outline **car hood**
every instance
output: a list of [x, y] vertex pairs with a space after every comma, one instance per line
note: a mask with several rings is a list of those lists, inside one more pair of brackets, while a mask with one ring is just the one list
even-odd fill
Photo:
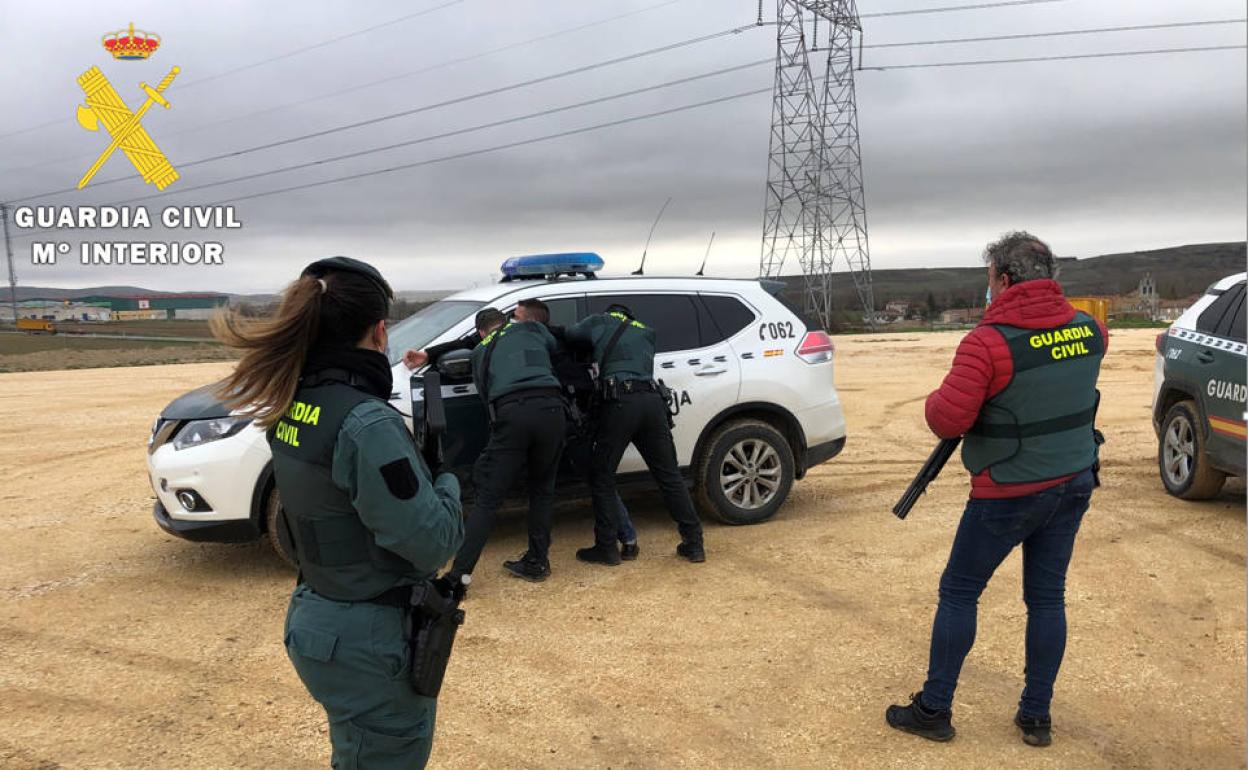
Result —
[[195, 389], [184, 394], [168, 404], [161, 412], [161, 418], [181, 420], [210, 419], [224, 417], [230, 415], [230, 410], [212, 391], [216, 387], [216, 383]]
[[[228, 416], [232, 411], [212, 392], [218, 383], [213, 383], [188, 392], [168, 404], [159, 415], [163, 419], [189, 420], [200, 419], [213, 419]], [[411, 415], [409, 378], [411, 374], [401, 362], [393, 367], [395, 381], [390, 400], [406, 417]]]

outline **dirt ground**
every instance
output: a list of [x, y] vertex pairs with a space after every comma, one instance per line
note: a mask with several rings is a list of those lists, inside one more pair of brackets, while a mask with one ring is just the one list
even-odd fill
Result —
[[144, 340], [71, 336], [66, 334], [38, 335], [5, 332], [0, 334], [0, 373], [126, 366], [144, 366], [179, 363], [230, 360], [237, 355], [221, 345], [180, 341]]
[[[433, 768], [1232, 768], [1245, 766], [1245, 515], [1242, 483], [1209, 503], [1183, 503], [1165, 495], [1157, 477], [1150, 413], [1154, 330], [1116, 333], [1102, 376], [1103, 480], [1080, 534], [1068, 587], [1070, 639], [1054, 705], [1055, 744], [1044, 751], [1023, 746], [1010, 722], [1022, 681], [1024, 621], [1017, 553], [1008, 559], [982, 599], [978, 641], [966, 665], [955, 708], [956, 740], [941, 746], [889, 730], [882, 710], [922, 685], [937, 582], [968, 487], [964, 474], [951, 467], [904, 523], [888, 511], [934, 443], [921, 420], [922, 401], [951, 359], [957, 333], [838, 338], [836, 378], [850, 425], [846, 452], [809, 474], [774, 521], [755, 527], [708, 526], [708, 563], [692, 566], [674, 558], [675, 530], [653, 499], [632, 500], [643, 548], [641, 560], [608, 570], [579, 564], [572, 554], [590, 535], [583, 513], [568, 509], [557, 522], [552, 579], [537, 586], [509, 579], [497, 565], [524, 549], [521, 521], [505, 521], [486, 551], [442, 697]], [[297, 768], [326, 766], [329, 746], [322, 711], [305, 693], [282, 650], [280, 629], [293, 576], [261, 545], [197, 545], [167, 537], [151, 522], [144, 444], [152, 419], [167, 400], [226, 371], [218, 364], [0, 374], [0, 766], [7, 768]]]

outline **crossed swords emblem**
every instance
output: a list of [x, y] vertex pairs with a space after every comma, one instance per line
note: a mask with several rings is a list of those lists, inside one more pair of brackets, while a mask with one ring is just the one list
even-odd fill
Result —
[[90, 131], [98, 131], [101, 122], [113, 140], [78, 182], [78, 189], [85, 187], [104, 164], [119, 147], [146, 182], [154, 184], [159, 191], [178, 179], [178, 173], [141, 125], [141, 119], [155, 103], [168, 109], [172, 106], [162, 95], [180, 71], [175, 65], [154, 89], [143, 82], [139, 86], [147, 95], [147, 100], [135, 113], [131, 111], [98, 67], [93, 66], [77, 79], [86, 97], [85, 104], [78, 107], [76, 116], [79, 124]]

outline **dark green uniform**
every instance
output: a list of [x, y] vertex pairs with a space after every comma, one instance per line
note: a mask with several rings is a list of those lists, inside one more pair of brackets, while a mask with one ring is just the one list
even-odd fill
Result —
[[486, 336], [472, 353], [473, 380], [492, 417], [489, 441], [476, 461], [473, 474], [475, 503], [467, 524], [464, 543], [454, 561], [453, 574], [472, 573], [486, 542], [499, 509], [522, 471], [527, 471], [529, 543], [525, 558], [547, 570], [553, 511], [554, 487], [566, 429], [566, 409], [551, 361], [558, 344], [547, 328], [537, 322], [511, 322]]
[[456, 477], [442, 473], [435, 482], [415, 449], [400, 415], [379, 396], [359, 389], [355, 374], [342, 368], [305, 375], [290, 409], [269, 432], [275, 477], [286, 515], [285, 536], [292, 539], [301, 574], [286, 618], [285, 645], [299, 677], [328, 714], [334, 768], [424, 768], [431, 747], [437, 701], [417, 695], [411, 685], [403, 603], [404, 588], [430, 577], [459, 547], [463, 531]]
[[[613, 550], [619, 527], [615, 476], [624, 453], [630, 443], [636, 446], [657, 484], [670, 514], [677, 524], [684, 543], [701, 547], [703, 536], [702, 527], [680, 472], [666, 405], [653, 379], [656, 338], [653, 330], [621, 313], [591, 315], [565, 331], [566, 337], [570, 343], [592, 346], [599, 373], [599, 383], [608, 383], [609, 398], [599, 398], [595, 415], [596, 429], [592, 477], [592, 493], [595, 516], [595, 546]], [[612, 347], [611, 340], [622, 327], [622, 331]]]

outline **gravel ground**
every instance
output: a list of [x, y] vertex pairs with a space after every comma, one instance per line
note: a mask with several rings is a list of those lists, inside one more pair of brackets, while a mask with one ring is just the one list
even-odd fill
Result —
[[[1243, 485], [1236, 483], [1213, 502], [1187, 503], [1168, 498], [1158, 482], [1150, 420], [1154, 330], [1116, 333], [1102, 376], [1103, 480], [1080, 535], [1068, 586], [1070, 639], [1054, 705], [1055, 744], [1044, 751], [1025, 747], [1010, 722], [1022, 680], [1024, 621], [1017, 553], [1007, 560], [981, 601], [979, 640], [966, 665], [955, 711], [958, 739], [941, 746], [888, 730], [882, 710], [921, 685], [938, 579], [967, 489], [966, 476], [951, 467], [903, 523], [888, 510], [934, 443], [921, 421], [922, 401], [949, 362], [958, 334], [879, 335], [837, 339], [837, 380], [850, 425], [846, 451], [799, 483], [776, 519], [758, 527], [708, 526], [708, 563], [692, 566], [674, 558], [675, 530], [653, 498], [632, 499], [643, 551], [641, 560], [611, 570], [580, 565], [571, 554], [590, 537], [583, 511], [568, 505], [556, 525], [552, 579], [538, 586], [508, 579], [496, 565], [524, 549], [521, 521], [505, 521], [487, 548], [443, 694], [433, 764], [437, 768], [1243, 768], [1245, 752], [1245, 590]], [[223, 364], [0, 374], [0, 768], [301, 768], [327, 765], [328, 745], [323, 714], [304, 692], [281, 647], [281, 623], [293, 577], [262, 545], [198, 545], [165, 537], [152, 522], [143, 443], [155, 413], [173, 396], [223, 374]]]

